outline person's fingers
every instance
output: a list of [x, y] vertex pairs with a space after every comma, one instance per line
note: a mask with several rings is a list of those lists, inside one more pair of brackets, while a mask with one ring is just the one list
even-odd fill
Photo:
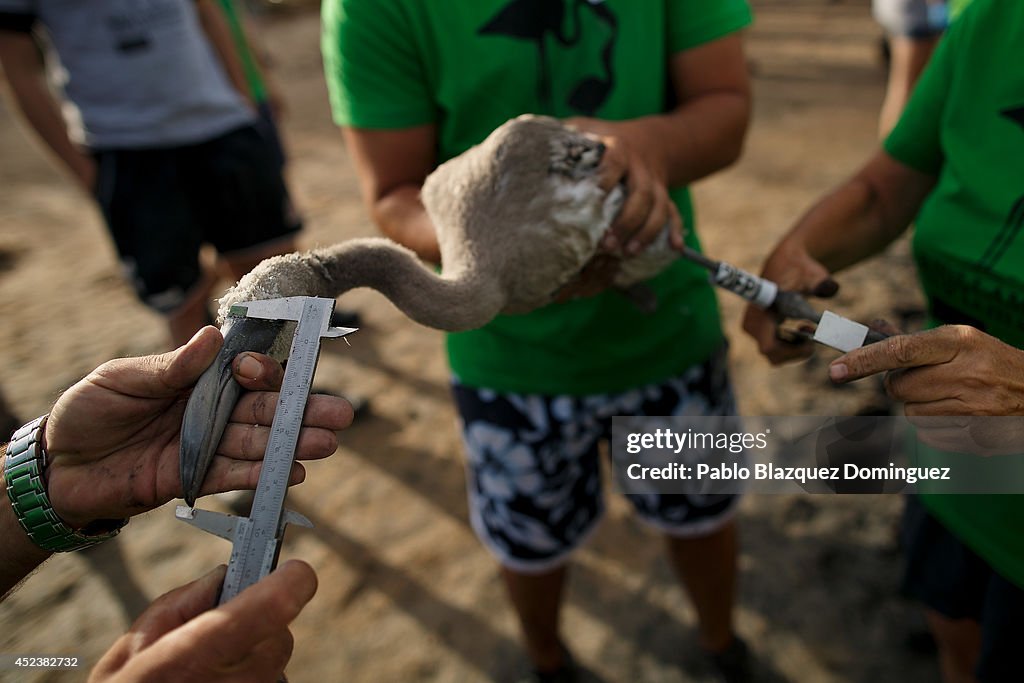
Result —
[[[630, 242], [634, 235], [645, 223], [655, 203], [655, 190], [646, 171], [640, 165], [632, 165], [626, 178], [626, 195], [623, 206], [605, 238], [605, 247], [612, 251], [623, 249]], [[614, 239], [614, 245], [609, 242]]]
[[283, 678], [285, 670], [294, 648], [294, 638], [289, 630], [284, 629], [271, 637], [253, 646], [242, 661], [236, 663], [231, 667], [233, 676], [237, 676], [237, 680], [248, 681], [265, 681], [269, 683], [279, 683]]
[[118, 638], [114, 643], [101, 657], [90, 673], [88, 683], [97, 683], [108, 680], [124, 666], [132, 654], [132, 638], [130, 634], [125, 634]]
[[945, 399], [955, 398], [956, 388], [949, 386], [949, 379], [934, 366], [923, 366], [915, 368], [898, 369], [887, 372], [884, 378], [884, 385], [887, 393], [893, 400], [911, 404], [922, 404], [941, 401]]
[[889, 370], [927, 365], [935, 365], [952, 361], [962, 347], [963, 339], [956, 327], [942, 327], [911, 335], [899, 335], [850, 351], [832, 362], [828, 373], [833, 382], [844, 383]]
[[599, 187], [604, 191], [609, 192], [624, 181], [629, 168], [628, 157], [622, 145], [617, 139], [608, 137], [601, 137], [601, 141], [605, 146], [605, 150], [602, 156], [599, 168]]
[[869, 329], [884, 335], [887, 336], [893, 336], [905, 334], [901, 329], [887, 320], [878, 318], [868, 324]]
[[[248, 460], [258, 460], [263, 458], [271, 433], [271, 427], [262, 425], [229, 423], [226, 427], [220, 443], [215, 453], [230, 458]], [[330, 456], [337, 450], [338, 442], [336, 431], [330, 429], [305, 427], [300, 431], [296, 449], [296, 457], [303, 460], [320, 459]]]
[[[262, 469], [263, 460], [252, 461], [215, 456], [200, 492], [201, 496], [235, 490], [256, 490]], [[306, 474], [304, 466], [298, 462], [294, 462], [290, 471], [288, 485], [292, 486], [303, 482]]]
[[813, 353], [813, 345], [809, 342], [802, 341], [798, 343], [785, 342], [778, 337], [778, 319], [774, 314], [752, 305], [748, 305], [744, 315], [742, 329], [756, 341], [759, 350], [773, 365], [777, 365], [808, 357]]
[[281, 386], [284, 375], [284, 370], [280, 363], [267, 355], [250, 352], [246, 352], [238, 354], [231, 364], [235, 379], [242, 387], [249, 391], [277, 391]]
[[[809, 293], [818, 298], [833, 298], [838, 292], [840, 287], [839, 283], [832, 278], [828, 271], [821, 267], [820, 270], [824, 271], [823, 278], [815, 285], [811, 289]], [[812, 279], [816, 276], [812, 274]]]
[[[353, 409], [349, 401], [342, 397], [323, 394], [311, 394], [308, 399], [303, 417], [303, 425], [309, 427], [317, 427], [334, 430], [346, 429], [353, 421]], [[230, 422], [255, 425], [271, 425], [279, 398], [279, 393], [258, 391], [243, 394], [232, 413]]]
[[674, 201], [669, 201], [670, 213], [670, 222], [668, 227], [669, 233], [669, 243], [671, 248], [676, 251], [683, 252], [685, 245], [685, 227], [680, 213]]
[[310, 565], [298, 560], [289, 560], [265, 577], [216, 609], [208, 612], [192, 622], [194, 637], [205, 638], [204, 647], [213, 660], [228, 664], [238, 661], [257, 645], [280, 634], [295, 619], [317, 590], [317, 577]]
[[[976, 445], [967, 429], [950, 426], [944, 428], [938, 427], [919, 426], [915, 431], [916, 438], [922, 443], [930, 447], [941, 451], [956, 452], [974, 452]], [[918, 416], [926, 421], [935, 417]]]
[[165, 354], [132, 358], [116, 359], [103, 364], [91, 373], [85, 380], [96, 385], [122, 394], [143, 398], [165, 398], [174, 396], [195, 384], [201, 374], [214, 360], [223, 342], [220, 332], [214, 327], [208, 326], [199, 330], [185, 345]]
[[967, 416], [973, 414], [973, 408], [962, 400], [954, 397], [944, 397], [936, 400], [908, 403], [904, 407], [904, 411], [908, 418], [928, 418], [962, 416]]
[[666, 228], [671, 218], [671, 213], [669, 207], [672, 204], [668, 197], [667, 192], [656, 190], [651, 208], [644, 222], [625, 245], [625, 253], [630, 256], [638, 254], [645, 248]]
[[160, 637], [215, 606], [226, 571], [226, 565], [220, 565], [196, 580], [162, 595], [151, 603], [149, 607], [136, 619], [129, 632], [133, 634], [132, 644], [135, 651], [141, 650]]
[[[144, 675], [148, 670], [177, 665], [181, 673], [179, 680], [202, 680], [195, 675], [205, 672], [209, 680], [243, 680], [274, 681], [283, 669], [293, 645], [288, 626], [314, 595], [317, 584], [316, 575], [307, 563], [291, 560], [226, 603], [197, 616], [165, 636], [148, 651], [128, 665]], [[254, 663], [261, 664], [268, 670], [257, 672], [253, 667]], [[244, 676], [239, 672], [246, 672], [253, 675]]]

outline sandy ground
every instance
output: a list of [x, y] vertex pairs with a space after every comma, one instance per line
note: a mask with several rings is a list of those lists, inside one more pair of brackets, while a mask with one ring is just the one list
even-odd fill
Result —
[[[296, 648], [289, 671], [291, 681], [510, 681], [523, 669], [515, 628], [493, 565], [468, 528], [462, 471], [440, 334], [412, 324], [376, 293], [358, 290], [341, 301], [362, 311], [367, 326], [346, 345], [333, 345], [322, 358], [318, 384], [370, 396], [373, 411], [344, 434], [336, 456], [311, 468], [309, 478], [289, 499], [317, 528], [290, 530], [284, 554], [311, 561], [320, 576], [320, 592], [294, 625]], [[751, 642], [766, 681], [936, 681], [932, 657], [911, 651], [906, 638], [922, 628], [915, 610], [896, 595], [900, 564], [892, 533], [900, 502], [894, 497], [775, 497], [746, 498], [741, 515], [743, 542], [737, 629]], [[708, 252], [751, 269], [811, 200], [849, 174], [872, 151], [884, 77], [866, 1], [762, 0], [747, 44], [756, 85], [756, 113], [745, 155], [735, 168], [697, 186], [698, 210]], [[161, 321], [138, 305], [123, 282], [98, 214], [26, 137], [8, 108], [0, 109], [0, 320], [4, 320], [0, 381], [24, 419], [45, 412], [60, 391], [106, 358], [163, 350]], [[75, 655], [93, 664], [145, 602], [227, 560], [228, 545], [175, 521], [171, 505], [133, 521], [117, 541], [84, 554], [54, 557], [0, 608], [0, 653]], [[565, 632], [579, 659], [600, 681], [708, 681], [696, 661], [692, 609], [674, 583], [655, 537], [630, 517], [618, 498], [600, 530], [578, 557], [565, 608]], [[266, 37], [291, 107], [285, 126], [292, 153], [291, 179], [308, 221], [307, 246], [374, 233], [361, 206], [351, 165], [329, 115], [317, 46], [318, 16], [310, 9], [273, 16]], [[742, 410], [749, 414], [846, 414], [878, 401], [876, 385], [833, 390], [824, 375], [828, 352], [803, 365], [771, 370], [739, 330], [740, 305], [723, 297], [725, 324], [733, 342], [732, 362]], [[898, 321], [919, 304], [906, 247], [899, 244], [884, 259], [841, 276], [845, 291], [833, 308], [862, 320], [885, 316]], [[75, 681], [85, 673], [0, 673], [3, 681]]]

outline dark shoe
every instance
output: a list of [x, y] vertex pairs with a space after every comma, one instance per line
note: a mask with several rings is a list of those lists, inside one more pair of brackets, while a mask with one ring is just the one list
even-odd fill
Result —
[[563, 663], [556, 669], [552, 671], [541, 671], [534, 669], [528, 676], [521, 680], [521, 683], [576, 683], [577, 679], [577, 667], [569, 651], [563, 647]]
[[726, 683], [750, 683], [753, 679], [751, 656], [748, 646], [740, 637], [734, 636], [732, 642], [724, 651], [717, 653], [707, 652], [708, 659], [720, 679]]

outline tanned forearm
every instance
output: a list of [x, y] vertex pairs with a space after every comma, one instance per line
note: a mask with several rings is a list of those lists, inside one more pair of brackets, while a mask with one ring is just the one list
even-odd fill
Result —
[[92, 159], [71, 140], [59, 104], [50, 91], [45, 78], [45, 70], [34, 41], [30, 35], [10, 32], [0, 32], [0, 59], [18, 109], [31, 127], [43, 142], [72, 173], [88, 192], [92, 190], [95, 176], [95, 165]]
[[49, 552], [41, 549], [31, 541], [17, 520], [8, 496], [5, 491], [0, 494], [0, 537], [4, 549], [0, 553], [0, 600], [4, 599], [21, 581], [50, 556]]
[[439, 264], [441, 259], [436, 230], [420, 199], [420, 186], [402, 185], [392, 190], [374, 203], [371, 209], [371, 215], [381, 231], [384, 235], [414, 251], [420, 258], [430, 263]]
[[413, 128], [397, 130], [382, 130], [342, 128], [346, 147], [356, 167], [363, 199], [373, 220], [384, 235], [414, 251], [421, 258], [431, 263], [440, 263], [440, 252], [435, 228], [420, 200], [420, 187], [436, 163], [436, 128], [432, 124]]
[[779, 248], [801, 248], [832, 272], [848, 267], [880, 252], [904, 232], [916, 215], [922, 203], [934, 185], [934, 177], [913, 170], [897, 162], [880, 151], [860, 172], [816, 204], [796, 223]]
[[221, 9], [215, 5], [213, 0], [197, 0], [196, 6], [199, 19], [204, 32], [211, 45], [218, 56], [226, 75], [235, 88], [250, 104], [254, 104], [253, 96], [242, 64], [229, 27]]

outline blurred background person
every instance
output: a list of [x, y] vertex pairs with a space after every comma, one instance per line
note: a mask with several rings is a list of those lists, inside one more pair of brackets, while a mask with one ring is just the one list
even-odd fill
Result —
[[884, 138], [896, 123], [916, 82], [931, 56], [947, 25], [948, 11], [946, 0], [872, 0], [872, 14], [886, 32], [888, 66], [889, 70], [886, 91], [879, 119], [879, 135]]
[[[301, 224], [294, 213], [281, 174], [280, 151], [259, 124], [254, 104], [240, 94], [249, 90], [222, 12], [211, 0], [155, 0], [145, 3], [106, 1], [71, 3], [58, 0], [0, 0], [0, 59], [17, 106], [44, 143], [70, 171], [83, 190], [96, 199], [116, 246], [125, 275], [142, 301], [165, 317], [173, 344], [179, 345], [210, 320], [208, 303], [215, 278], [200, 263], [201, 246], [212, 244], [231, 277], [237, 279], [267, 256], [293, 251]], [[59, 96], [49, 85], [35, 34], [42, 30], [52, 73], [61, 74]]]

